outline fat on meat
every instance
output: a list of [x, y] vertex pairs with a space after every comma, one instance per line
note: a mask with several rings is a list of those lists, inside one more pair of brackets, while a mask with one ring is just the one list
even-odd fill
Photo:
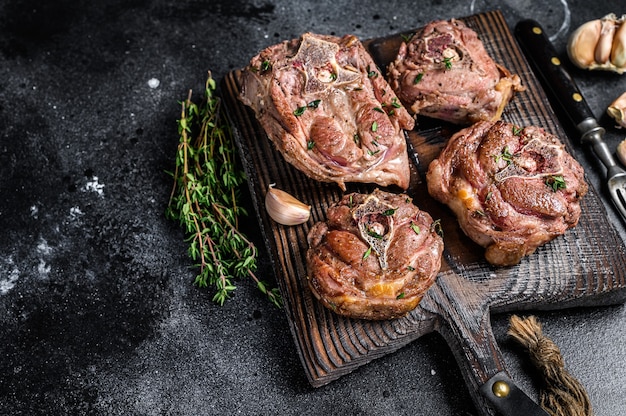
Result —
[[404, 131], [414, 128], [414, 120], [403, 106], [358, 38], [349, 34], [342, 37], [305, 33], [301, 37], [268, 47], [252, 58], [248, 66], [242, 71], [240, 99], [254, 111], [256, 117], [277, 149], [289, 163], [313, 179], [324, 182], [336, 182], [344, 191], [348, 182], [372, 183], [381, 186], [395, 185], [406, 190], [410, 180], [409, 162]]
[[390, 84], [404, 105], [413, 113], [457, 124], [468, 125], [481, 120], [496, 120], [500, 118], [505, 107], [517, 91], [523, 91], [520, 78], [493, 60], [487, 52], [477, 33], [459, 19], [433, 21], [412, 35], [408, 41], [402, 43], [396, 58], [387, 69]]
[[495, 266], [508, 266], [518, 264], [523, 257], [534, 253], [537, 248], [563, 234], [578, 223], [581, 213], [580, 199], [589, 191], [582, 167], [567, 151], [558, 137], [537, 126], [520, 127], [504, 121], [482, 121], [459, 131], [452, 136], [438, 157], [430, 163], [426, 176], [428, 192], [434, 198], [450, 207], [466, 235], [485, 248], [485, 259]]

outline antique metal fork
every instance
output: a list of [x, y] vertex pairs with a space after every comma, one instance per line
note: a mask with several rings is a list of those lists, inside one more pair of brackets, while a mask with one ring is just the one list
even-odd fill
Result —
[[542, 80], [547, 90], [561, 106], [580, 134], [581, 143], [591, 146], [595, 154], [607, 169], [607, 185], [612, 201], [622, 218], [626, 221], [626, 171], [618, 166], [604, 139], [605, 129], [599, 125], [592, 112], [571, 76], [562, 65], [553, 46], [540, 25], [535, 21], [530, 19], [519, 22], [515, 29], [515, 34], [525, 54], [534, 70]]

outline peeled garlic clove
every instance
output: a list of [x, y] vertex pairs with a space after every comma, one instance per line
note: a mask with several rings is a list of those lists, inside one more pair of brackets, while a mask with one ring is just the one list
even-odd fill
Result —
[[288, 193], [279, 189], [274, 188], [272, 183], [269, 188], [265, 198], [265, 204], [267, 212], [273, 220], [283, 225], [296, 225], [305, 223], [309, 219], [311, 206], [303, 203]]
[[620, 127], [626, 127], [626, 93], [624, 93], [620, 96], [609, 105], [607, 109], [607, 113], [617, 122]]
[[626, 165], [626, 139], [625, 139], [617, 146], [617, 150], [616, 153], [618, 158], [625, 167]]

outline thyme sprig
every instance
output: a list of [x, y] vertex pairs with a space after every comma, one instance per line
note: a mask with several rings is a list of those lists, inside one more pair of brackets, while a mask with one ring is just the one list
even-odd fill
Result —
[[254, 281], [258, 288], [275, 306], [280, 306], [282, 301], [277, 288], [271, 288], [256, 276], [258, 251], [254, 244], [239, 230], [239, 218], [247, 213], [244, 207], [239, 205], [240, 196], [239, 189], [246, 179], [243, 171], [238, 164], [232, 131], [221, 109], [221, 102], [216, 93], [216, 83], [209, 72], [206, 83], [204, 100], [199, 104], [192, 102], [192, 91], [182, 104], [181, 115], [178, 124], [179, 141], [175, 161], [175, 172], [170, 172], [174, 182], [166, 212], [167, 217], [178, 221], [188, 235], [187, 240], [189, 244], [188, 253], [199, 270], [194, 282], [200, 287], [214, 287], [213, 301], [221, 305], [231, 296], [235, 288], [234, 279], [248, 277]]

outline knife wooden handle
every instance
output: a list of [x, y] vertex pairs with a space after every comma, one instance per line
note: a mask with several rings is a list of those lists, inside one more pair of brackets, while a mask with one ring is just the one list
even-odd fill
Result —
[[548, 91], [561, 106], [571, 121], [573, 127], [579, 128], [579, 124], [585, 120], [591, 118], [595, 120], [594, 115], [571, 76], [563, 66], [552, 44], [539, 23], [531, 19], [519, 21], [515, 28], [515, 35], [525, 55]]

